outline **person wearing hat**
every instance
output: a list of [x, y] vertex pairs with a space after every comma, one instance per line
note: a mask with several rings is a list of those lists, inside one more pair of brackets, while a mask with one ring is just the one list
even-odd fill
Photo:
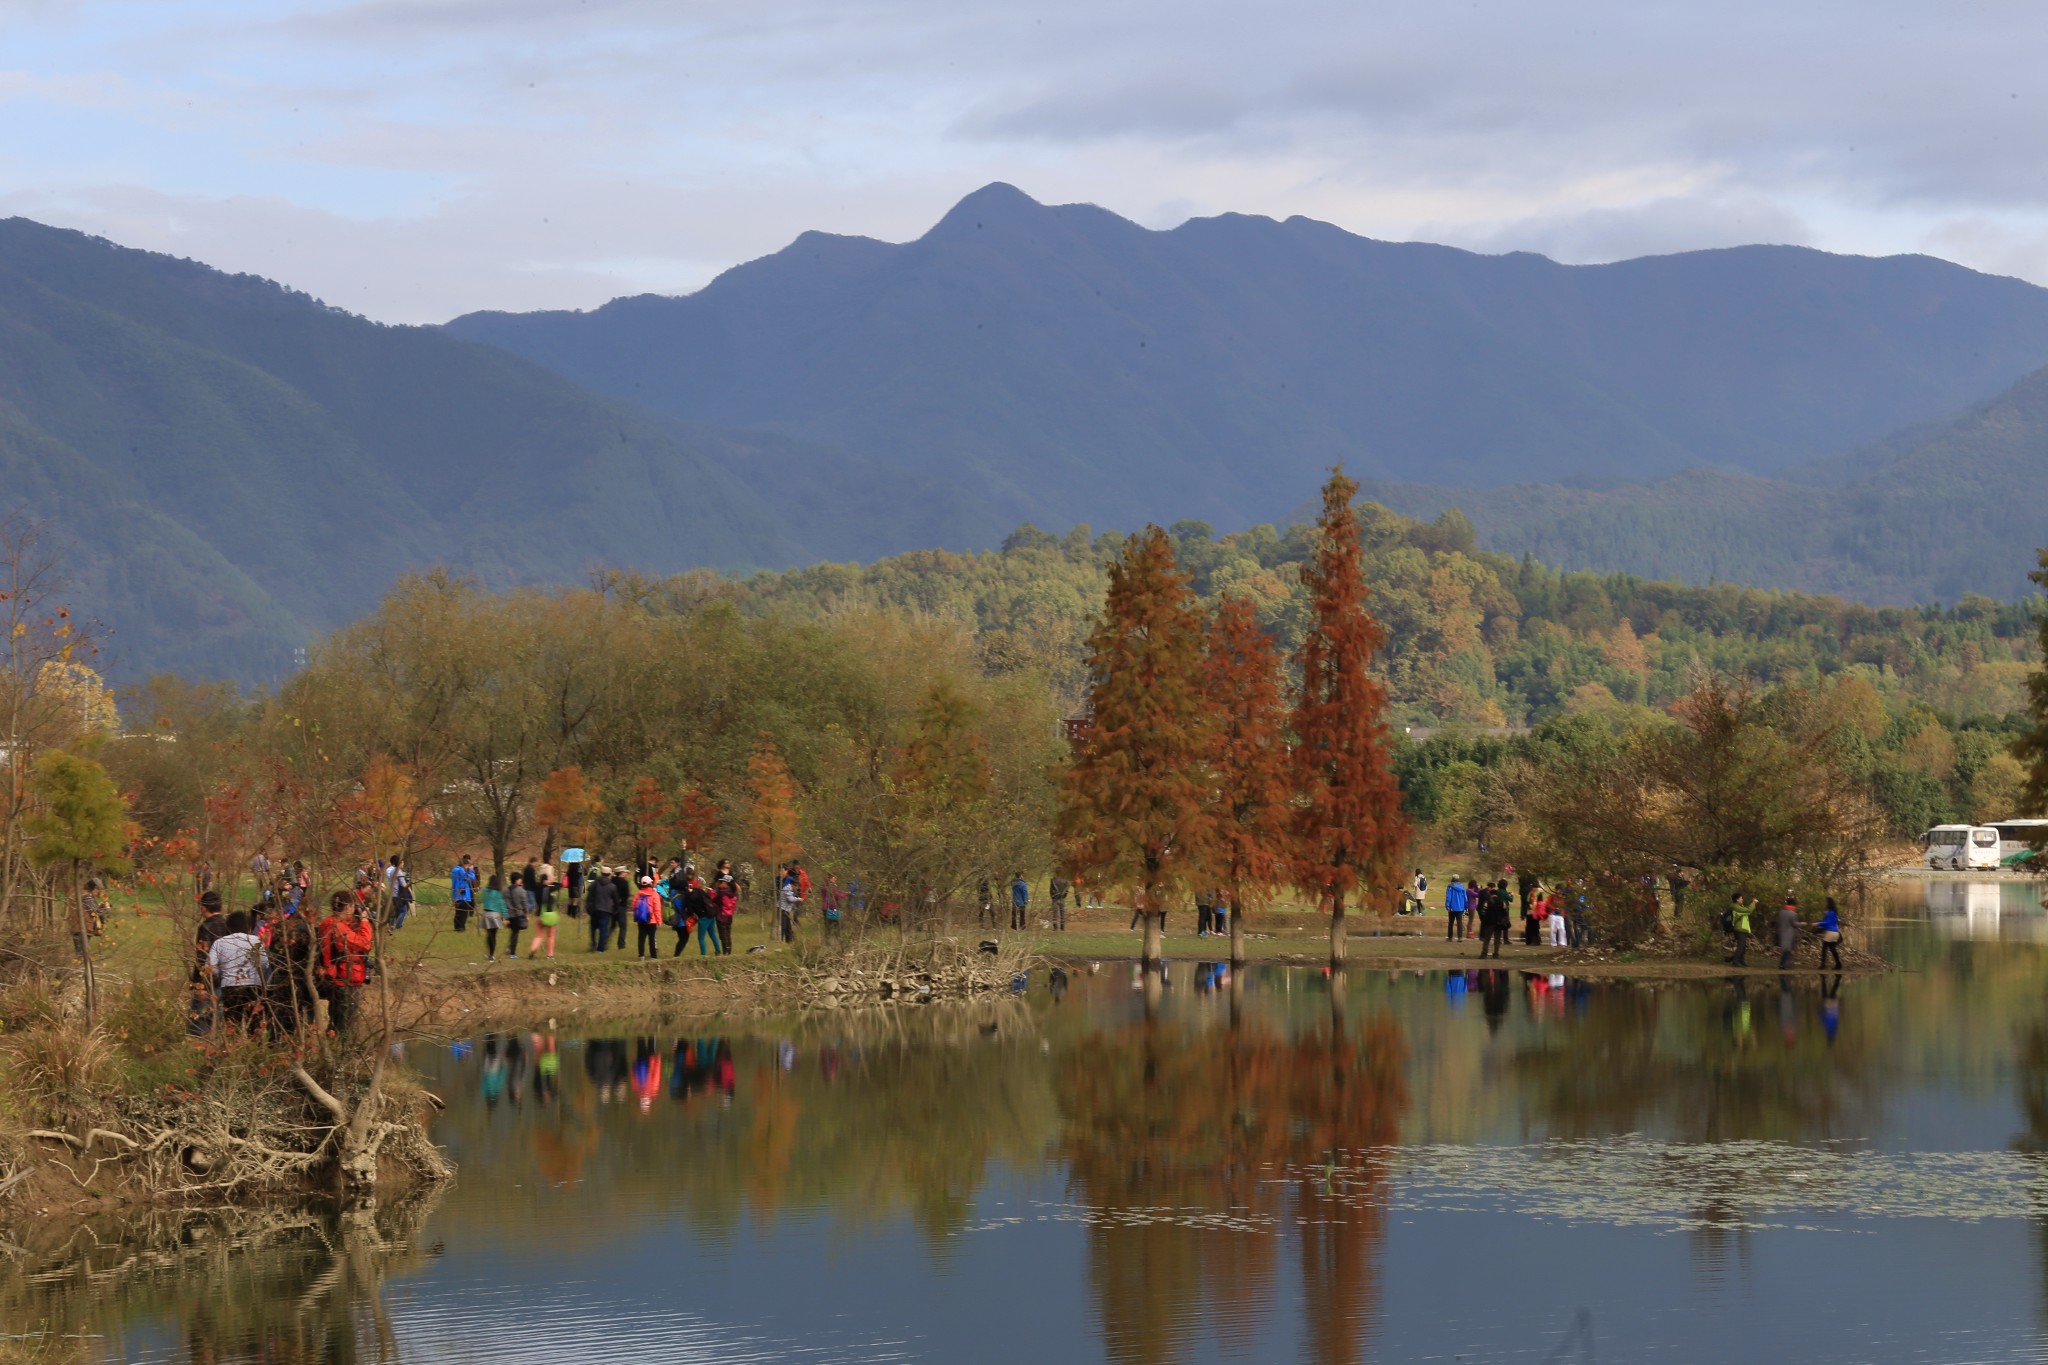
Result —
[[638, 889], [632, 901], [631, 916], [637, 930], [636, 945], [636, 959], [656, 958], [660, 956], [658, 934], [663, 918], [662, 900], [651, 875], [643, 874], [638, 879]]

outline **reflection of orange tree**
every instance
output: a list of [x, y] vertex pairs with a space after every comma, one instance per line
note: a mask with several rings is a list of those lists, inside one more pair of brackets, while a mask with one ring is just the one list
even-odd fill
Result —
[[579, 1088], [567, 1103], [560, 1107], [552, 1120], [538, 1119], [533, 1127], [533, 1142], [537, 1167], [543, 1179], [551, 1186], [567, 1186], [581, 1180], [587, 1159], [597, 1150], [601, 1135], [595, 1120], [595, 1101], [588, 1089]]
[[1091, 1210], [1090, 1257], [1108, 1353], [1117, 1360], [1167, 1360], [1183, 1354], [1196, 1327], [1196, 1309], [1213, 1304], [1220, 1332], [1250, 1342], [1255, 1305], [1268, 1299], [1280, 1229], [1298, 1221], [1309, 1352], [1315, 1360], [1349, 1361], [1362, 1353], [1361, 1325], [1375, 1305], [1374, 1267], [1381, 1226], [1378, 1149], [1394, 1143], [1406, 1101], [1401, 1030], [1385, 1016], [1354, 1032], [1323, 1024], [1291, 1038], [1263, 1029], [1180, 1032], [1150, 1021], [1080, 1040], [1064, 1060], [1062, 1147], [1074, 1196]]

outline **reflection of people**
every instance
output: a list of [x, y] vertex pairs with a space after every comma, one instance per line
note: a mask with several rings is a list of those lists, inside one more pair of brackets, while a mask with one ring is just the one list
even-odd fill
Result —
[[1724, 1020], [1730, 1037], [1738, 1051], [1746, 1050], [1751, 1036], [1751, 1006], [1747, 997], [1745, 978], [1734, 977], [1729, 979], [1734, 992], [1724, 1014]]
[[1506, 1016], [1509, 1004], [1509, 984], [1507, 974], [1503, 969], [1486, 969], [1479, 973], [1484, 1016], [1490, 1035], [1497, 1034]]
[[494, 1033], [485, 1039], [480, 1081], [481, 1094], [487, 1108], [494, 1108], [505, 1088], [506, 1070], [498, 1037]]
[[559, 1086], [560, 1057], [555, 1036], [551, 1033], [546, 1035], [536, 1034], [531, 1035], [531, 1044], [535, 1057], [535, 1097], [538, 1104], [544, 1107], [556, 1096]]
[[1822, 1020], [1824, 1033], [1828, 1043], [1831, 1047], [1835, 1041], [1840, 1019], [1840, 1007], [1839, 994], [1842, 982], [1841, 975], [1822, 979]]

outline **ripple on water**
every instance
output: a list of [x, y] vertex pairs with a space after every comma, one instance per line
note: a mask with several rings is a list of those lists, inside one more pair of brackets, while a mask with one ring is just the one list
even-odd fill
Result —
[[[813, 1361], [866, 1365], [915, 1359], [918, 1355], [907, 1340], [853, 1341], [814, 1331], [798, 1337], [773, 1334], [753, 1325], [721, 1322], [687, 1310], [655, 1311], [620, 1305], [568, 1284], [536, 1291], [475, 1282], [417, 1284], [408, 1293], [387, 1295], [385, 1303], [395, 1360], [452, 1365], [487, 1361], [494, 1365], [558, 1365], [566, 1361], [601, 1359], [608, 1365], [637, 1365], [641, 1362], [718, 1362], [722, 1365], [748, 1365], [752, 1362]], [[166, 1355], [137, 1355], [135, 1361], [185, 1360], [182, 1350]], [[380, 1335], [364, 1313], [360, 1340], [371, 1341]]]

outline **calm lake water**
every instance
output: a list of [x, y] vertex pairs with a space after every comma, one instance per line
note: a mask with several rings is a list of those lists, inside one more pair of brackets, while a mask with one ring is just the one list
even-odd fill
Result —
[[1123, 964], [1075, 972], [1058, 998], [1041, 972], [1020, 997], [965, 1008], [822, 1014], [779, 1025], [706, 1024], [600, 1036], [540, 1030], [408, 1051], [450, 1103], [439, 1133], [460, 1166], [460, 1181], [434, 1201], [347, 1224], [321, 1217], [240, 1246], [236, 1229], [163, 1228], [0, 1283], [15, 1329], [44, 1319], [119, 1360], [672, 1361], [1407, 1361], [2030, 1360], [2048, 1358], [2048, 1146], [2048, 919], [2032, 886], [1942, 881], [1913, 888], [1867, 928], [1908, 971], [1840, 983], [1802, 976], [1650, 984], [1503, 973], [1384, 972], [1253, 969], [1236, 978], [1184, 961], [1150, 1006]]

